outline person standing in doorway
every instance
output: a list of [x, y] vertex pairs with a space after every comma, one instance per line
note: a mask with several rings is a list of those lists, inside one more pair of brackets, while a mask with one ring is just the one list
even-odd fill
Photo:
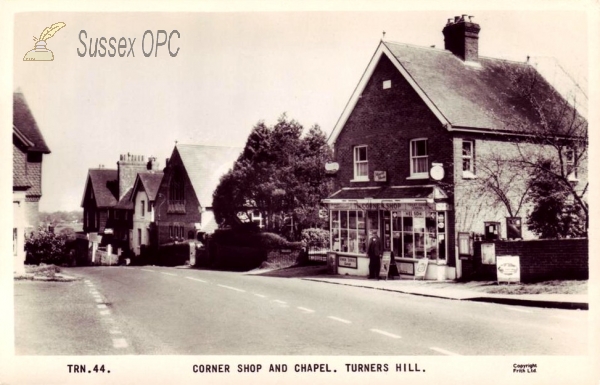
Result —
[[371, 235], [369, 239], [367, 250], [367, 254], [370, 260], [369, 265], [369, 279], [378, 279], [379, 275], [381, 259], [382, 251], [382, 245], [376, 231], [371, 231]]

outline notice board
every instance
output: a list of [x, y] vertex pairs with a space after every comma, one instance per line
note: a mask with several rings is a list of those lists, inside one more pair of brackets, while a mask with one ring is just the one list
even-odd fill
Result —
[[391, 260], [391, 252], [387, 251], [389, 252], [384, 252], [381, 260], [381, 264], [380, 268], [379, 277], [387, 279], [389, 273]]

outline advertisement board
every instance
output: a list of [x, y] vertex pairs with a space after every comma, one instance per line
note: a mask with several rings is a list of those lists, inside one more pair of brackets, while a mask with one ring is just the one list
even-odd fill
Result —
[[498, 283], [503, 282], [520, 282], [520, 261], [519, 256], [496, 256], [497, 274], [497, 279]]
[[338, 265], [339, 267], [343, 267], [357, 269], [357, 257], [347, 256], [338, 256]]

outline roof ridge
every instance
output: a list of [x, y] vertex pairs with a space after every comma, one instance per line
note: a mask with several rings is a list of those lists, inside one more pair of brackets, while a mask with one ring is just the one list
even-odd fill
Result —
[[[442, 53], [447, 53], [453, 55], [451, 51], [441, 48], [434, 47], [430, 47], [419, 45], [408, 43], [399, 42], [393, 41], [383, 41], [384, 44], [388, 43], [396, 45], [402, 45], [411, 47], [419, 49], [435, 51]], [[482, 55], [478, 55], [480, 59], [496, 60], [514, 63], [518, 64], [529, 65], [526, 61], [521, 61], [510, 59], [503, 58], [499, 57], [494, 57]]]

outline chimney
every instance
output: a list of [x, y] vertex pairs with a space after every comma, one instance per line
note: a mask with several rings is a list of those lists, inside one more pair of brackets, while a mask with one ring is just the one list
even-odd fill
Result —
[[132, 187], [135, 182], [136, 177], [138, 173], [146, 171], [146, 163], [143, 156], [139, 155], [134, 155], [127, 153], [129, 154], [121, 154], [120, 159], [117, 163], [118, 169], [118, 178], [119, 200], [123, 197], [128, 190]]
[[466, 62], [478, 62], [478, 37], [481, 27], [472, 21], [473, 16], [469, 16], [465, 14], [461, 16], [455, 16], [454, 19], [449, 18], [447, 23], [443, 30], [445, 45], [445, 49], [451, 51], [452, 53]]
[[147, 170], [150, 171], [160, 171], [159, 164], [159, 163], [156, 158], [152, 156], [148, 158], [147, 166]]

